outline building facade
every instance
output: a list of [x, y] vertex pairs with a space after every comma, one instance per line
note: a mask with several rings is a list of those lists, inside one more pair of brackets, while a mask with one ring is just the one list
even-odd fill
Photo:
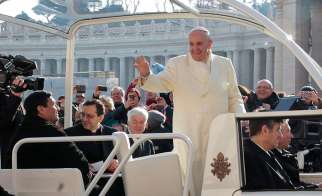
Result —
[[[75, 78], [75, 84], [79, 84], [86, 78], [93, 81], [97, 75], [92, 73], [100, 72], [113, 73], [104, 75], [108, 78], [118, 78], [119, 84], [125, 89], [137, 74], [133, 66], [134, 58], [139, 55], [144, 55], [152, 63], [166, 64], [167, 60], [172, 57], [186, 53], [188, 47], [187, 36], [193, 26], [205, 26], [209, 29], [214, 40], [214, 53], [231, 58], [237, 72], [238, 82], [253, 89], [257, 81], [264, 78], [271, 80], [278, 91], [285, 91], [291, 95], [302, 86], [312, 82], [306, 71], [289, 51], [271, 38], [254, 29], [224, 22], [204, 20], [171, 19], [173, 20], [150, 20], [130, 22], [113, 23], [104, 25], [95, 25], [83, 27], [78, 32], [76, 45], [74, 66]], [[47, 77], [64, 77], [66, 62], [65, 56], [66, 52], [66, 41], [56, 36], [15, 25], [2, 22], [0, 37], [0, 50], [2, 54], [23, 55], [36, 61], [40, 70], [34, 73]], [[308, 5], [307, 0], [277, 0], [271, 9], [269, 16], [288, 33], [322, 66], [322, 59], [321, 50], [322, 44], [322, 0], [310, 0]]]

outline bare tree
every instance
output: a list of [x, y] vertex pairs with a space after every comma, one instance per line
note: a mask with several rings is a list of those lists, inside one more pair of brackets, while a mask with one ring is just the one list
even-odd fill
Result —
[[131, 0], [133, 3], [133, 10], [135, 13], [140, 3], [140, 0]]
[[123, 0], [121, 1], [122, 7], [125, 9], [123, 10], [130, 11], [136, 12], [136, 11], [140, 3], [140, 0]]

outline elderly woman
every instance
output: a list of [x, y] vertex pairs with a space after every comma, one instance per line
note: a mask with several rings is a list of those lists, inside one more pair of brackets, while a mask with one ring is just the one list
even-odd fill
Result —
[[[128, 133], [133, 134], [143, 134], [147, 126], [148, 114], [148, 112], [143, 108], [139, 107], [135, 107], [127, 113], [128, 123]], [[133, 158], [155, 154], [153, 144], [151, 140], [146, 141], [140, 144], [140, 145], [133, 154]], [[130, 137], [130, 142], [131, 146], [134, 142]]]

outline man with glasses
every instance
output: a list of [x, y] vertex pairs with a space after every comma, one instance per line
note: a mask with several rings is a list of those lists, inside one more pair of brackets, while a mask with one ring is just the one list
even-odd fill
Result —
[[261, 110], [265, 110], [267, 111], [271, 110], [275, 108], [279, 102], [279, 98], [275, 92], [272, 84], [271, 81], [267, 80], [268, 79], [264, 79], [259, 81], [258, 81], [256, 86], [255, 93], [253, 92], [250, 94], [245, 105], [247, 111], [250, 112]]
[[[84, 102], [82, 110], [80, 114], [81, 118], [81, 123], [74, 126], [65, 130], [66, 134], [69, 136], [89, 136], [110, 135], [117, 130], [110, 127], [100, 124], [104, 120], [105, 108], [102, 102], [98, 100], [94, 99], [93, 100]], [[93, 166], [102, 164], [107, 157], [113, 149], [113, 142], [76, 142], [76, 144], [80, 150], [84, 153], [85, 157], [88, 159], [89, 163], [93, 165]], [[108, 171], [113, 172], [116, 168], [118, 164], [117, 160], [113, 160], [111, 164], [108, 168]]]

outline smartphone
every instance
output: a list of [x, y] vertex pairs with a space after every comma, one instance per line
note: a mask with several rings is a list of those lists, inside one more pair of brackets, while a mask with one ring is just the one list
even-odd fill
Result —
[[75, 88], [76, 88], [76, 92], [79, 93], [85, 93], [86, 91], [86, 86], [84, 85], [76, 85]]
[[107, 87], [106, 86], [98, 85], [98, 90], [101, 91], [105, 91], [106, 92], [107, 91]]

